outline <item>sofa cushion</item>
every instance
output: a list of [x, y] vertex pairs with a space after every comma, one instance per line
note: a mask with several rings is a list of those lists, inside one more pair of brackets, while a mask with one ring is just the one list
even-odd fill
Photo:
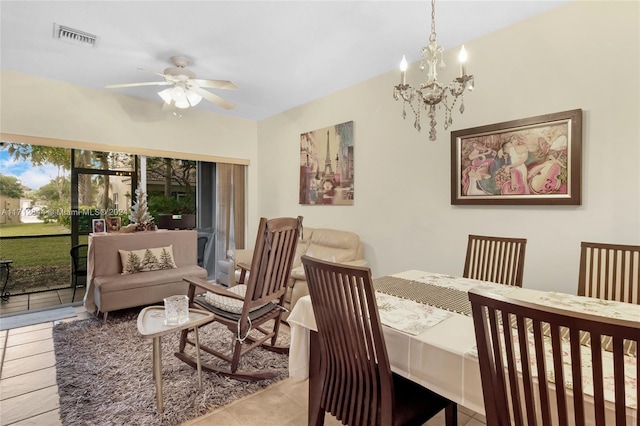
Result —
[[311, 236], [313, 233], [314, 229], [310, 228], [304, 227], [301, 233], [297, 244], [293, 262], [292, 268], [302, 267], [301, 259], [302, 255], [304, 255], [309, 247]]
[[355, 260], [357, 256], [360, 245], [360, 239], [358, 235], [354, 233], [346, 231], [330, 229], [315, 229], [312, 234], [310, 244], [306, 252], [307, 255], [313, 257], [329, 261], [341, 263], [347, 261]]
[[342, 263], [348, 261], [354, 260], [357, 252], [357, 247], [350, 248], [346, 249], [337, 247], [330, 247], [322, 245], [318, 245], [312, 243], [307, 250], [306, 255], [312, 257], [335, 263]]
[[299, 280], [306, 280], [305, 272], [304, 271], [304, 267], [301, 265], [297, 267], [292, 269], [290, 273], [290, 279]]
[[337, 248], [349, 249], [350, 248], [357, 248], [360, 243], [360, 239], [358, 235], [352, 232], [333, 229], [315, 229], [311, 236], [311, 244]]
[[[244, 303], [243, 301], [210, 292], [207, 292], [205, 296], [206, 302], [211, 305], [224, 311], [241, 314]], [[243, 284], [240, 284], [229, 288], [226, 290], [240, 296], [245, 297], [247, 286]], [[250, 313], [266, 305], [264, 304], [251, 308]]]
[[182, 282], [184, 277], [195, 277], [205, 279], [207, 278], [207, 270], [197, 265], [190, 265], [174, 269], [170, 269], [147, 272], [143, 274], [129, 274], [123, 275], [119, 274], [98, 276], [94, 277], [92, 283], [102, 293], [107, 293], [139, 288], [143, 289], [151, 286], [175, 282]]
[[172, 244], [166, 247], [150, 248], [135, 250], [126, 250], [118, 249], [120, 255], [123, 275], [136, 273], [178, 268], [174, 260]]

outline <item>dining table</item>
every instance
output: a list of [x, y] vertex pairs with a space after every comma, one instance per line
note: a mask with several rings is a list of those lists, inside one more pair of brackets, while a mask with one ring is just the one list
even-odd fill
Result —
[[[551, 305], [578, 312], [587, 312], [605, 317], [616, 316], [640, 322], [640, 305], [608, 301], [550, 291], [544, 291], [505, 285], [450, 275], [416, 270], [410, 270], [374, 279], [373, 283], [387, 350], [392, 371], [421, 385], [477, 413], [485, 414], [484, 403], [474, 328], [468, 292], [472, 288], [506, 296], [515, 300], [543, 305]], [[289, 363], [289, 377], [295, 381], [309, 380], [309, 421], [319, 405], [320, 381], [320, 349], [312, 302], [309, 295], [298, 299], [287, 320], [291, 329], [291, 341]], [[636, 424], [637, 414], [637, 402], [634, 396], [627, 400], [627, 410], [628, 424]], [[627, 386], [635, 390], [631, 394], [635, 395], [636, 377]]]

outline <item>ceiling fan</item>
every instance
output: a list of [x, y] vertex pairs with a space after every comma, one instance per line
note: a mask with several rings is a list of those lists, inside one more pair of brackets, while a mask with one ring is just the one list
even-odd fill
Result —
[[156, 75], [163, 77], [164, 81], [134, 83], [122, 84], [114, 84], [105, 86], [105, 88], [122, 88], [142, 86], [173, 86], [157, 93], [164, 101], [166, 106], [180, 108], [186, 108], [197, 105], [203, 98], [220, 106], [226, 109], [233, 109], [235, 105], [223, 98], [204, 89], [206, 88], [232, 90], [238, 89], [232, 82], [224, 80], [197, 79], [192, 71], [186, 68], [189, 62], [188, 58], [181, 56], [174, 56], [170, 58], [174, 66], [165, 69], [163, 73], [157, 73], [139, 68], [140, 70], [150, 72]]

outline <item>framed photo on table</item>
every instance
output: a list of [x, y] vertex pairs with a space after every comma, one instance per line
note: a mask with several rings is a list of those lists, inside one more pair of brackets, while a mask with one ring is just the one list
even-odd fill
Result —
[[581, 205], [582, 123], [582, 109], [565, 111], [451, 132], [451, 205]]
[[119, 232], [121, 227], [121, 218], [119, 217], [109, 217], [107, 220], [107, 232]]
[[92, 227], [93, 233], [105, 233], [106, 231], [106, 226], [105, 219], [93, 219], [92, 222]]

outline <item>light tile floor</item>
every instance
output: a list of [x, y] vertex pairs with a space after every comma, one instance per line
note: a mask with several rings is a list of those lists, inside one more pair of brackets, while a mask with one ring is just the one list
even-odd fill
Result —
[[[56, 383], [55, 359], [52, 335], [53, 322], [49, 322], [26, 327], [0, 331], [0, 425], [42, 425], [51, 426], [60, 425], [58, 390]], [[184, 426], [248, 426], [252, 425], [269, 426], [303, 426], [307, 424], [307, 382], [295, 382], [285, 380], [266, 389], [246, 397], [194, 420], [184, 423]], [[483, 426], [485, 422], [483, 417], [459, 406], [459, 426]], [[442, 414], [425, 424], [429, 426], [444, 426], [444, 415]], [[77, 317], [67, 320], [75, 320], [90, 317], [83, 307], [76, 307]], [[324, 423], [329, 426], [336, 426], [342, 424], [328, 414]], [[265, 415], [264, 407], [278, 407]]]

